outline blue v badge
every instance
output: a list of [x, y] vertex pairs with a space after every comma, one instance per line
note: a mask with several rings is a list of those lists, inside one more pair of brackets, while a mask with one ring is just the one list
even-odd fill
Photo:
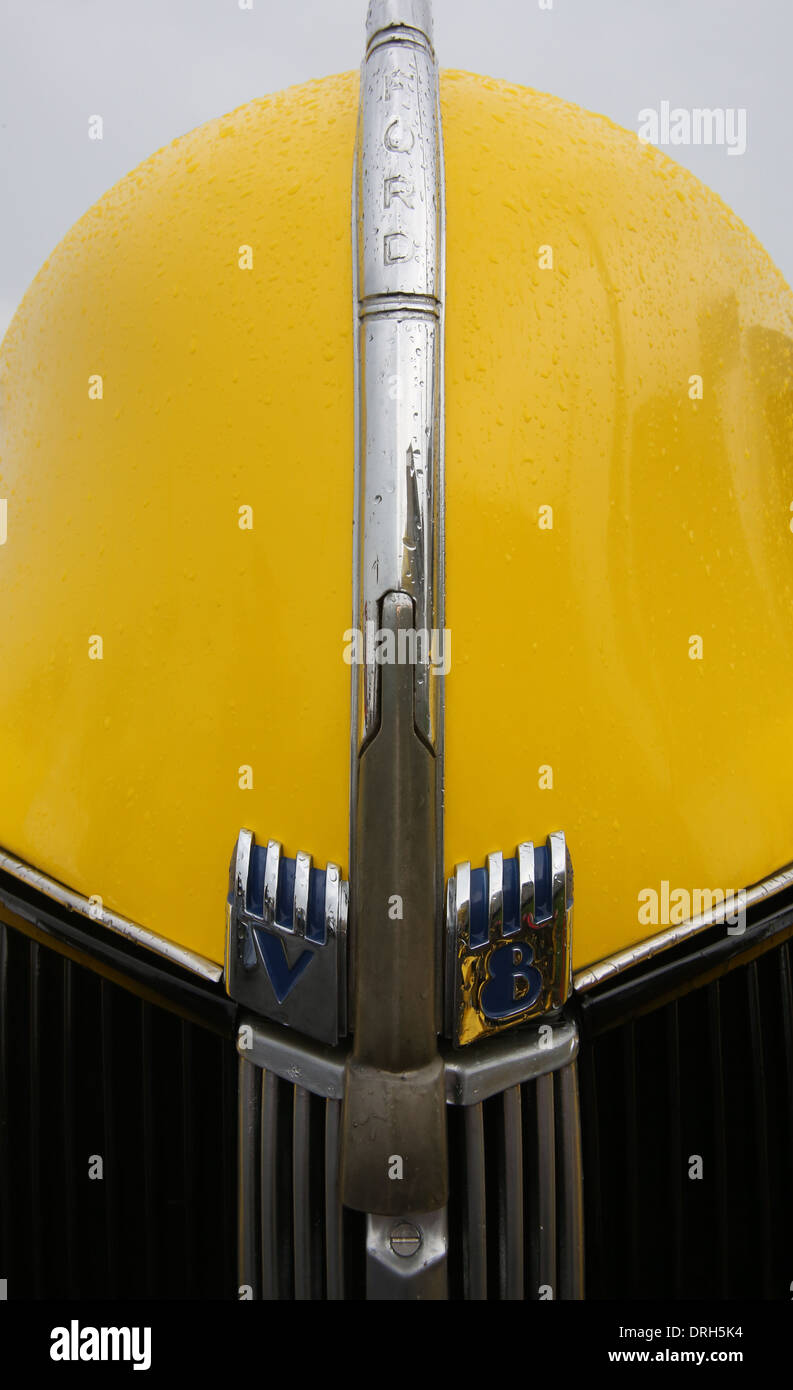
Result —
[[556, 831], [539, 850], [530, 841], [519, 845], [513, 858], [504, 859], [501, 853], [488, 855], [487, 868], [472, 870], [469, 862], [458, 866], [448, 885], [446, 919], [447, 943], [447, 1032], [459, 1047], [562, 1006], [570, 990], [573, 875], [564, 835]]
[[251, 831], [241, 830], [232, 860], [227, 905], [226, 974], [228, 994], [237, 1002], [264, 1016], [332, 1045], [346, 1032], [346, 935], [348, 888], [337, 865], [330, 863], [324, 871], [314, 868], [310, 855], [299, 853], [294, 860], [283, 856], [279, 842], [270, 839], [266, 848], [257, 845]]

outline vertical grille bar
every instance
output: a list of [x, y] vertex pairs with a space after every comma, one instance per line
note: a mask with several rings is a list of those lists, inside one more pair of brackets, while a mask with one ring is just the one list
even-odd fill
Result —
[[555, 1074], [555, 1085], [559, 1134], [558, 1145], [561, 1173], [559, 1219], [559, 1298], [566, 1300], [579, 1300], [583, 1298], [584, 1280], [584, 1233], [582, 1192], [583, 1176], [577, 1068], [574, 1062]]
[[238, 1066], [238, 1275], [240, 1286], [251, 1287], [253, 1299], [259, 1297], [260, 1280], [258, 1270], [259, 1206], [259, 1147], [261, 1131], [261, 1078], [259, 1070], [240, 1056]]
[[768, 1139], [768, 1122], [766, 1072], [757, 962], [753, 960], [747, 968], [747, 985], [749, 1012], [750, 1050], [752, 1069], [752, 1083], [754, 1103], [755, 1147], [759, 1185], [759, 1199], [761, 1223], [761, 1233], [763, 1296], [769, 1298], [772, 1294], [771, 1255], [772, 1241]]
[[262, 1273], [261, 1297], [266, 1300], [279, 1299], [280, 1293], [278, 1246], [278, 1198], [277, 1185], [278, 1123], [278, 1103], [279, 1081], [275, 1074], [265, 1070], [261, 1076], [261, 1211]]
[[463, 1239], [464, 1261], [464, 1296], [466, 1300], [482, 1301], [487, 1299], [486, 1199], [483, 1107], [480, 1103], [464, 1108], [464, 1224]]
[[588, 1176], [586, 1195], [588, 1240], [587, 1245], [587, 1278], [591, 1278], [594, 1265], [596, 1278], [602, 1279], [605, 1249], [604, 1234], [600, 1129], [598, 1095], [598, 1080], [595, 1050], [590, 1047], [583, 1050], [580, 1058], [582, 1081], [582, 1113], [583, 1135], [586, 1140], [586, 1165]]
[[537, 1250], [538, 1289], [530, 1291], [532, 1298], [536, 1298], [541, 1287], [551, 1288], [553, 1298], [557, 1298], [557, 1278], [556, 1257], [557, 1245], [556, 1222], [556, 1144], [553, 1075], [539, 1077], [535, 1084], [537, 1112], [537, 1197], [536, 1208], [538, 1215], [536, 1236]]
[[103, 1142], [103, 1191], [105, 1199], [106, 1233], [107, 1287], [111, 1297], [117, 1296], [118, 1208], [118, 1176], [116, 1168], [115, 1135], [115, 1103], [113, 1091], [114, 1076], [113, 1059], [113, 998], [109, 981], [101, 980], [100, 992], [102, 1068]]
[[[195, 1152], [193, 1090], [193, 1043], [191, 1026], [182, 1019], [180, 1030], [181, 1056], [183, 1170], [183, 1192], [184, 1198], [183, 1215], [185, 1267], [190, 1273], [191, 1283], [195, 1278], [196, 1265], [195, 1252], [196, 1212], [195, 1189]], [[190, 1292], [199, 1292], [196, 1288]]]
[[716, 1223], [715, 1276], [720, 1298], [728, 1298], [729, 1238], [729, 1228], [727, 1190], [727, 1144], [720, 985], [717, 979], [708, 988], [708, 1009], [710, 1068], [712, 1083], [713, 1113], [713, 1134], [716, 1198]]
[[501, 1276], [503, 1298], [508, 1301], [522, 1300], [524, 1283], [523, 1188], [523, 1158], [521, 1090], [519, 1084], [503, 1092], [504, 1194], [504, 1209], [502, 1213], [502, 1247], [503, 1262]]
[[308, 1301], [312, 1299], [312, 1263], [310, 1171], [311, 1123], [310, 1093], [296, 1084], [294, 1092], [293, 1135], [293, 1227], [295, 1300]]
[[156, 1223], [154, 1213], [155, 1149], [154, 1138], [154, 1115], [151, 1005], [142, 1000], [140, 1008], [141, 1056], [141, 1099], [142, 1143], [146, 1256], [146, 1284], [149, 1297], [154, 1297], [156, 1288]]
[[31, 1215], [30, 1228], [33, 1247], [33, 1281], [35, 1297], [40, 1297], [42, 1288], [42, 1227], [41, 1136], [40, 1057], [40, 948], [37, 942], [30, 940], [29, 945], [29, 1133]]
[[75, 1024], [74, 1013], [74, 969], [71, 961], [67, 959], [63, 963], [61, 988], [62, 1008], [62, 1056], [61, 1060], [63, 1161], [66, 1267], [67, 1286], [74, 1296], [79, 1296], [79, 1281], [76, 1268], [77, 1230], [76, 1193], [76, 1159], [74, 1125], [75, 1107], [74, 1056], [72, 1042]]
[[790, 946], [788, 942], [780, 949], [778, 963], [780, 996], [783, 1031], [787, 1105], [788, 1131], [787, 1135], [789, 1151], [793, 1151], [793, 975], [791, 971]]
[[673, 1253], [672, 1288], [674, 1297], [680, 1297], [682, 1284], [683, 1246], [683, 1173], [686, 1156], [683, 1151], [682, 1128], [679, 1012], [677, 1001], [669, 1005], [667, 1020], [667, 1056], [669, 1132], [669, 1164], [670, 1212], [673, 1237], [672, 1249]]
[[343, 1213], [340, 1197], [339, 1176], [341, 1106], [339, 1101], [328, 1099], [325, 1104], [325, 1221], [327, 1298], [330, 1302], [344, 1299], [344, 1268]]
[[632, 1021], [624, 1030], [624, 1084], [627, 1186], [626, 1196], [628, 1241], [628, 1274], [630, 1285], [635, 1288], [639, 1277], [640, 1260], [639, 1237], [638, 1152], [638, 1113], [636, 1071], [635, 1027]]
[[[9, 1207], [11, 1188], [10, 1178], [8, 1085], [9, 1081], [8, 1052], [9, 943], [7, 927], [0, 922], [0, 1210], [2, 1214], [0, 1228], [3, 1258], [7, 1262], [10, 1258], [10, 1216]], [[2, 1277], [8, 1277], [4, 1269]]]

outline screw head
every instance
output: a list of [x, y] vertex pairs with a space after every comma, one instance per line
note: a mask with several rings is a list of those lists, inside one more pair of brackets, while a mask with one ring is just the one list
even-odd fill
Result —
[[422, 1243], [422, 1234], [420, 1229], [412, 1223], [405, 1221], [400, 1221], [393, 1227], [390, 1237], [390, 1245], [393, 1252], [400, 1257], [407, 1258], [416, 1254]]

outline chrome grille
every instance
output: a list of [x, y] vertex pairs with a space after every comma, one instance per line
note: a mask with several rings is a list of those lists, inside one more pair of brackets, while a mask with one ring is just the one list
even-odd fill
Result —
[[365, 1297], [365, 1217], [342, 1207], [339, 1197], [339, 1173], [341, 1101], [319, 1096], [241, 1058], [239, 1065], [239, 1190], [240, 1286], [247, 1296], [269, 1300], [335, 1300]]
[[[447, 1087], [450, 1182], [448, 1285], [452, 1300], [576, 1299], [582, 1297], [583, 1255], [580, 1140], [576, 1063], [571, 1060], [557, 1070], [492, 1093], [494, 1081], [484, 1065], [473, 1084], [459, 1053], [454, 1055]], [[360, 1299], [366, 1297], [366, 1217], [342, 1207], [339, 1198], [339, 1151], [343, 1058], [302, 1040], [289, 1047], [281, 1036], [259, 1024], [254, 1052], [259, 1051], [259, 1063], [239, 1052], [240, 1284], [248, 1297], [271, 1299]], [[522, 1061], [524, 1075], [541, 1065], [530, 1033], [488, 1053], [513, 1067]], [[567, 1025], [559, 1029], [559, 1056], [574, 1057], [575, 1032]]]
[[578, 1130], [576, 1066], [574, 1062], [557, 1073], [509, 1089], [481, 1103], [464, 1107], [448, 1107], [451, 1162], [450, 1246], [450, 1296], [467, 1300], [576, 1299], [582, 1297], [580, 1170], [580, 1139]]

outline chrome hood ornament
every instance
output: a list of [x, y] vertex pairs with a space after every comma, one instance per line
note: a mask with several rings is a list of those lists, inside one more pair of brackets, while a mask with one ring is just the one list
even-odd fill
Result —
[[[274, 840], [264, 853], [243, 830], [231, 869], [227, 972], [231, 994], [260, 1014], [332, 1044], [346, 1029], [348, 962], [350, 1048], [334, 1093], [343, 1095], [339, 1140], [341, 1203], [366, 1214], [369, 1296], [445, 1298], [448, 1182], [446, 1108], [452, 1064], [439, 1038], [445, 1027], [458, 1046], [561, 1005], [568, 995], [570, 970], [569, 935], [572, 881], [563, 835], [551, 835], [546, 850], [520, 845], [514, 863], [491, 853], [486, 890], [480, 872], [460, 865], [450, 885], [446, 951], [443, 946], [443, 834], [444, 672], [436, 658], [444, 624], [444, 440], [443, 377], [445, 205], [440, 99], [429, 0], [371, 0], [362, 73], [353, 201], [356, 422], [353, 623], [365, 656], [352, 675], [349, 950], [346, 932], [346, 890], [334, 865], [323, 882], [305, 855], [284, 862]], [[393, 1236], [400, 1220], [421, 1233], [415, 1250]], [[385, 634], [386, 661], [363, 634]], [[483, 917], [476, 894], [487, 898]]]
[[[371, 623], [397, 638], [442, 628], [443, 556], [442, 380], [444, 197], [438, 76], [432, 40], [431, 5], [425, 0], [372, 0], [367, 19], [367, 48], [363, 66], [353, 211], [356, 309], [356, 621], [361, 632]], [[368, 652], [353, 694], [351, 867], [352, 1021], [354, 1048], [348, 1065], [342, 1131], [342, 1191], [345, 1204], [373, 1215], [442, 1211], [448, 1198], [443, 1070], [436, 1043], [441, 1024], [439, 933], [442, 873], [442, 678], [431, 666], [429, 643], [414, 642], [412, 663], [379, 665]]]

